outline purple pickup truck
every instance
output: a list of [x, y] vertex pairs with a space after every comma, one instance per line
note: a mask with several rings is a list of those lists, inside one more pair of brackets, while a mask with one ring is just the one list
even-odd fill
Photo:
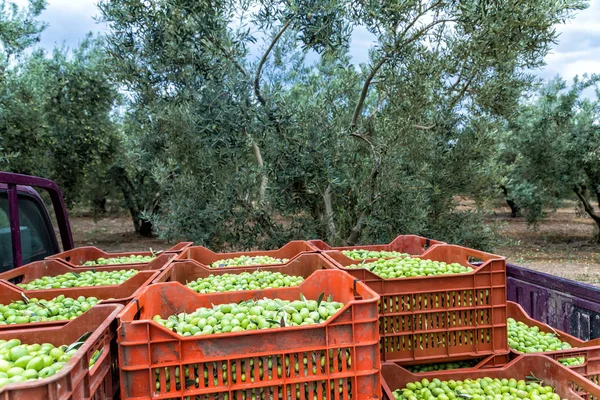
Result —
[[[4, 271], [57, 253], [74, 247], [68, 218], [61, 191], [55, 183], [47, 179], [9, 173], [0, 172], [0, 271]], [[538, 272], [508, 263], [507, 268], [507, 294], [509, 300], [520, 304], [532, 317], [549, 325], [585, 340], [600, 338], [600, 288]], [[44, 197], [35, 190], [44, 190], [48, 196], [48, 203], [52, 205], [51, 211], [45, 206]], [[52, 223], [51, 214], [56, 220], [56, 229]], [[59, 246], [56, 231], [60, 237], [62, 246]]]

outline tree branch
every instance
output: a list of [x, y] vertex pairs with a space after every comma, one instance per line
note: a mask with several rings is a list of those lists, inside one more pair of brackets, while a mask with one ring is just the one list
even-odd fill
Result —
[[477, 71], [475, 71], [470, 77], [462, 88], [459, 92], [450, 103], [450, 105], [449, 109], [453, 109], [460, 100], [462, 98], [477, 75]]
[[349, 236], [346, 240], [346, 244], [349, 245], [355, 245], [364, 227], [365, 223], [366, 215], [365, 211], [362, 211], [355, 226], [352, 229]]
[[[393, 48], [384, 54], [381, 58], [371, 69], [364, 82], [351, 120], [350, 135], [364, 141], [370, 146], [374, 161], [370, 174], [366, 182], [370, 185], [370, 199], [372, 204], [376, 198], [376, 181], [381, 165], [381, 159], [375, 147], [372, 142], [359, 132], [357, 128], [359, 118], [362, 112], [368, 91], [375, 76], [385, 63], [391, 58], [392, 54], [397, 52], [420, 38], [430, 29], [437, 25], [452, 21], [455, 19], [441, 19], [432, 22], [419, 29], [411, 36], [405, 40], [396, 42]], [[352, 229], [346, 242], [353, 245], [358, 239], [366, 223], [367, 213], [364, 209], [360, 215], [356, 224]], [[407, 25], [399, 36], [399, 38], [404, 38], [409, 31], [414, 27], [418, 20], [434, 8], [442, 4], [442, 0], [440, 0], [425, 9], [420, 11], [411, 22]]]
[[228, 60], [230, 60], [242, 75], [247, 78], [249, 76], [245, 69], [243, 67], [227, 49], [225, 49], [219, 41], [213, 40], [212, 41], [214, 45], [219, 49]]
[[270, 53], [278, 41], [291, 24], [291, 19], [284, 24], [279, 32], [278, 32], [262, 57], [255, 75], [254, 86], [254, 91], [257, 98], [262, 105], [266, 105], [266, 102], [262, 96], [260, 92], [260, 80], [263, 67], [267, 60]]
[[247, 131], [244, 126], [243, 130], [250, 140], [251, 144], [257, 163], [261, 177], [261, 183], [259, 189], [259, 204], [264, 204], [266, 197], [266, 191], [268, 184], [268, 177], [264, 169], [264, 163], [261, 151], [258, 145], [254, 139]]
[[330, 182], [325, 191], [323, 196], [325, 208], [325, 215], [326, 223], [329, 235], [330, 242], [336, 241], [337, 234], [334, 220], [332, 204], [332, 188]]
[[[388, 61], [392, 54], [407, 46], [421, 37], [430, 29], [434, 26], [443, 23], [453, 21], [453, 19], [444, 19], [440, 20], [434, 21], [420, 29], [409, 39], [403, 42], [398, 42], [391, 51], [387, 52], [372, 68], [364, 83], [356, 106], [351, 121], [351, 130], [355, 132], [358, 121], [361, 112], [371, 83], [377, 73], [387, 60]], [[418, 14], [408, 27], [404, 30], [400, 36], [403, 37], [422, 15], [431, 9], [431, 7]]]
[[414, 123], [413, 128], [421, 130], [430, 130], [434, 128], [435, 126], [435, 124], [427, 126], [419, 125], [420, 124], [415, 124]]
[[574, 186], [573, 189], [581, 202], [586, 212], [594, 221], [600, 227], [600, 215], [596, 214], [595, 210], [585, 195], [585, 194], [580, 186]]

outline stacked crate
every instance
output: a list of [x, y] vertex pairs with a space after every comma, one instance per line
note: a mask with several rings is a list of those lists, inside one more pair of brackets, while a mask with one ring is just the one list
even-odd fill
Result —
[[[597, 398], [600, 388], [596, 385], [600, 371], [600, 347], [598, 341], [585, 342], [529, 318], [519, 305], [506, 301], [506, 260], [502, 257], [465, 248], [438, 243], [429, 249], [419, 247], [430, 240], [412, 236], [405, 236], [395, 240], [396, 246], [382, 245], [333, 248], [319, 241], [313, 242], [332, 263], [364, 282], [381, 296], [379, 325], [381, 338], [382, 375], [384, 383], [384, 396], [393, 400], [392, 391], [406, 387], [407, 383], [438, 378], [442, 380], [474, 379], [478, 377], [530, 379], [534, 376], [552, 384], [562, 398]], [[357, 249], [397, 251], [409, 253], [425, 259], [457, 263], [474, 268], [469, 274], [463, 274], [393, 279], [383, 279], [368, 269], [370, 260], [364, 260], [365, 267], [357, 266], [357, 261], [346, 256], [345, 251]], [[571, 345], [572, 349], [541, 353], [542, 355], [526, 355], [509, 347], [507, 325], [508, 317], [523, 322], [548, 334], [555, 335]], [[575, 357], [585, 357], [584, 364], [566, 367], [555, 361]], [[454, 371], [444, 371], [445, 367]], [[404, 243], [404, 248], [397, 244]]]
[[[145, 399], [158, 398], [181, 399], [195, 398], [208, 399], [252, 399], [256, 398], [313, 399], [366, 399], [381, 398], [380, 361], [378, 356], [377, 303], [379, 297], [365, 285], [343, 272], [329, 268], [315, 270], [297, 287], [204, 294], [199, 294], [177, 281], [157, 283], [146, 288], [119, 316], [120, 324], [118, 334], [122, 399]], [[342, 304], [343, 308], [323, 323], [303, 326], [284, 326], [277, 328], [203, 335], [183, 336], [155, 322], [152, 317], [159, 315], [165, 318], [175, 314], [192, 312], [201, 307], [234, 303], [240, 304], [251, 299], [312, 300], [323, 299], [323, 294]]]
[[[17, 339], [23, 344], [36, 344], [50, 343], [56, 346], [76, 344], [77, 350], [69, 360], [57, 373], [46, 378], [16, 383], [10, 383], [0, 389], [0, 399], [30, 399], [34, 398], [62, 400], [73, 399], [119, 399], [119, 376], [116, 338], [117, 328], [117, 314], [142, 290], [146, 287], [174, 260], [177, 255], [192, 244], [185, 241], [163, 252], [106, 253], [94, 247], [77, 248], [0, 274], [0, 303], [5, 311], [20, 317], [7, 320], [0, 325], [0, 342]], [[21, 286], [39, 278], [69, 274], [78, 277], [84, 272], [119, 271], [134, 270], [138, 271], [122, 283], [111, 286], [90, 286], [29, 290]], [[74, 312], [70, 319], [46, 318], [55, 315], [56, 311], [48, 306], [49, 302], [60, 296], [79, 300], [84, 304], [90, 296], [99, 300], [97, 305]], [[133, 255], [154, 257], [149, 262], [136, 259], [133, 263], [109, 265], [104, 260], [101, 265], [85, 266], [86, 261]], [[39, 309], [44, 310], [42, 317], [28, 310], [27, 305], [33, 301]]]
[[[582, 341], [533, 320], [517, 305], [506, 300], [506, 261], [503, 257], [412, 235], [403, 235], [386, 244], [334, 248], [321, 240], [293, 241], [276, 250], [219, 253], [185, 242], [163, 252], [150, 262], [90, 267], [82, 266], [86, 261], [139, 253], [107, 253], [92, 247], [72, 250], [0, 275], [0, 305], [30, 299], [49, 300], [61, 294], [70, 297], [98, 297], [102, 302], [73, 320], [0, 326], [0, 335], [28, 330], [38, 332], [79, 331], [82, 324], [95, 327], [98, 318], [104, 318], [104, 340], [113, 343], [98, 367], [87, 369], [71, 367], [57, 375], [59, 386], [46, 379], [27, 383], [40, 390], [59, 390], [58, 398], [131, 399], [303, 399], [335, 400], [393, 398], [393, 392], [411, 382], [437, 378], [444, 380], [483, 377], [524, 379], [531, 374], [553, 385], [561, 398], [600, 398], [600, 387], [595, 385], [600, 374], [600, 343]], [[194, 312], [197, 308], [264, 298], [321, 300], [325, 294], [344, 304], [342, 309], [322, 323], [303, 326], [284, 326], [266, 329], [195, 336], [182, 336], [155, 321], [154, 317]], [[402, 253], [425, 260], [458, 263], [472, 269], [467, 273], [384, 279], [365, 266], [376, 259], [349, 259], [353, 251]], [[140, 271], [122, 285], [29, 291], [17, 286], [43, 276], [131, 268]], [[571, 344], [574, 348], [538, 355], [524, 355], [509, 349], [507, 318], [514, 318]], [[257, 272], [284, 274], [303, 278], [302, 283], [287, 287], [279, 281], [269, 288], [237, 291], [223, 287], [198, 293], [191, 289], [193, 281]], [[103, 346], [98, 339], [88, 339], [91, 348], [79, 353], [77, 364]], [[555, 361], [576, 356], [585, 356], [585, 363], [568, 368]], [[8, 398], [19, 398], [25, 391], [16, 383], [1, 391]], [[252, 265], [224, 266], [220, 260], [243, 257]], [[251, 257], [270, 256], [274, 264], [257, 266]], [[123, 306], [116, 321], [106, 308]], [[435, 370], [443, 364], [458, 370], [450, 371]], [[61, 393], [59, 388], [66, 384], [70, 389]]]

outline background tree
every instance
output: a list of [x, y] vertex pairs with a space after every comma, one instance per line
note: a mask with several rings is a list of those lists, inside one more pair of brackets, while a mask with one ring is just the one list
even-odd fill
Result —
[[[510, 119], [502, 144], [502, 157], [514, 160], [514, 164], [509, 175], [510, 189], [518, 204], [522, 205], [526, 216], [530, 222], [535, 222], [544, 216], [543, 210], [548, 207], [557, 207], [561, 199], [574, 194], [587, 214], [600, 230], [600, 214], [593, 207], [595, 201], [600, 209], [600, 127], [598, 123], [600, 116], [598, 89], [594, 100], [584, 97], [581, 93], [598, 83], [599, 76], [586, 77], [582, 79], [575, 78], [572, 85], [568, 87], [565, 81], [558, 77], [544, 85], [529, 101], [524, 102], [514, 117]], [[599, 241], [600, 237], [596, 234], [595, 240]]]
[[40, 106], [37, 102], [40, 94], [43, 89], [43, 81], [36, 80], [36, 75], [32, 76], [14, 67], [15, 63], [23, 56], [23, 51], [39, 41], [39, 37], [46, 25], [36, 19], [45, 8], [45, 0], [30, 0], [27, 6], [23, 9], [19, 9], [15, 3], [2, 0], [0, 4], [0, 164], [5, 170], [10, 165], [13, 169], [28, 173], [43, 172], [35, 168], [35, 162], [31, 157], [33, 153], [20, 153], [20, 148], [31, 148], [34, 152], [44, 148], [44, 136], [36, 130], [41, 125], [39, 116]]
[[97, 41], [88, 36], [74, 51], [56, 48], [51, 55], [37, 49], [26, 55], [22, 52], [37, 41], [44, 25], [34, 20], [43, 9], [44, 1], [30, 1], [28, 10], [20, 10], [13, 4], [0, 3], [0, 8], [4, 11], [0, 20], [0, 37], [2, 65], [0, 84], [0, 146], [4, 154], [0, 159], [2, 170], [52, 177], [62, 188], [69, 206], [88, 195], [93, 199], [97, 198], [99, 193], [106, 192], [108, 185], [101, 189], [101, 177], [113, 154], [117, 145], [115, 124], [111, 116], [118, 97], [115, 86], [109, 82], [105, 67], [104, 54]]

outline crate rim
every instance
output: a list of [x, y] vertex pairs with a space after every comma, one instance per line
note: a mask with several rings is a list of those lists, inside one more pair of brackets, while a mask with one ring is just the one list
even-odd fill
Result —
[[[59, 372], [47, 378], [40, 379], [33, 381], [10, 383], [1, 388], [0, 389], [0, 396], [5, 392], [7, 388], [13, 390], [26, 389], [39, 383], [43, 385], [51, 383], [70, 375], [71, 369], [78, 361], [76, 357], [72, 357], [63, 367]], [[109, 315], [92, 333], [85, 341], [81, 347], [76, 351], [79, 352], [87, 351], [115, 319], [118, 314], [124, 306], [120, 304], [104, 304], [97, 307], [108, 308], [115, 308]], [[24, 328], [16, 329], [9, 331], [3, 331], [2, 333], [9, 333], [17, 335], [17, 334], [30, 331], [36, 328]], [[51, 330], [62, 329], [68, 329], [67, 327], [69, 323], [63, 325], [46, 327]], [[91, 368], [90, 371], [95, 371], [95, 368]]]

